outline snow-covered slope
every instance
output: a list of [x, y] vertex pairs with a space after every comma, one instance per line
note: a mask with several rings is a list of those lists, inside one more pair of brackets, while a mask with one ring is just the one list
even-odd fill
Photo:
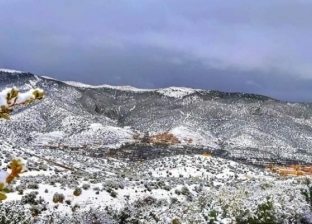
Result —
[[145, 92], [146, 91], [152, 91], [154, 90], [146, 89], [141, 89], [130, 86], [120, 86], [102, 85], [93, 85], [85, 84], [80, 82], [72, 81], [64, 81], [64, 83], [65, 83], [72, 86], [76, 87], [87, 88], [107, 88], [120, 90], [129, 91]]
[[[29, 73], [11, 73], [0, 71], [0, 89], [13, 85], [23, 90], [38, 86], [46, 91], [47, 97], [42, 101], [28, 107], [19, 109], [15, 112], [10, 122], [0, 121], [0, 135], [17, 143], [23, 145], [52, 148], [61, 146], [65, 147], [101, 149], [118, 148], [126, 143], [133, 144], [133, 136], [138, 134], [142, 136], [147, 132], [151, 135], [155, 135], [168, 132], [177, 137], [180, 143], [175, 146], [182, 146], [208, 150], [219, 155], [234, 158], [248, 159], [252, 157], [261, 163], [263, 158], [283, 162], [294, 160], [304, 162], [312, 162], [312, 156], [310, 146], [312, 142], [312, 104], [296, 104], [278, 101], [267, 97], [249, 94], [235, 93], [227, 93], [195, 89], [173, 87], [155, 90], [147, 90], [130, 87], [116, 87], [105, 85], [95, 87], [87, 85], [60, 81], [33, 75]], [[32, 118], [36, 113], [36, 120]]]
[[[5, 169], [9, 160], [17, 156], [21, 156], [26, 160], [28, 169], [17, 181], [10, 185], [10, 191], [7, 195], [8, 199], [0, 205], [1, 214], [6, 214], [4, 219], [28, 221], [32, 223], [96, 223], [120, 223], [135, 223], [139, 221], [149, 223], [172, 223], [175, 219], [183, 223], [191, 223], [195, 220], [199, 223], [205, 223], [209, 221], [216, 223], [249, 223], [253, 218], [259, 220], [263, 214], [270, 217], [266, 221], [273, 217], [277, 222], [300, 223], [300, 220], [308, 220], [312, 214], [310, 208], [309, 203], [301, 192], [307, 191], [308, 187], [304, 178], [292, 177], [284, 178], [265, 170], [223, 159], [198, 155], [177, 156], [137, 162], [125, 162], [108, 158], [94, 158], [74, 152], [66, 152], [59, 150], [44, 150], [15, 147], [0, 139], [2, 154], [0, 168]], [[266, 211], [257, 210], [261, 207], [269, 206]], [[62, 199], [62, 203], [53, 201], [58, 198]]]
[[170, 87], [166, 88], [160, 89], [155, 92], [157, 92], [166, 96], [176, 98], [182, 98], [189, 95], [196, 93], [196, 91], [202, 91], [199, 89], [194, 89], [182, 87]]
[[[11, 159], [15, 157], [21, 157], [27, 161], [28, 171], [21, 175], [20, 179], [10, 185], [8, 200], [0, 204], [0, 218], [20, 223], [24, 221], [31, 223], [207, 223], [256, 223], [261, 220], [265, 223], [311, 223], [311, 200], [309, 179], [295, 176], [281, 177], [264, 169], [239, 163], [243, 161], [262, 165], [266, 163], [312, 163], [312, 155], [310, 147], [312, 143], [312, 104], [294, 104], [275, 100], [262, 96], [248, 94], [198, 90], [174, 87], [156, 90], [141, 90], [130, 87], [119, 87], [105, 86], [95, 87], [64, 82], [27, 73], [8, 72], [3, 70], [0, 73], [0, 89], [13, 86], [23, 90], [36, 87], [44, 89], [47, 95], [44, 100], [16, 110], [9, 121], [0, 120], [0, 146], [1, 150], [0, 163], [1, 169], [6, 170]], [[149, 141], [149, 136], [160, 136], [164, 138], [156, 144]], [[166, 137], [174, 143], [168, 144]], [[61, 203], [54, 200], [61, 199]]]

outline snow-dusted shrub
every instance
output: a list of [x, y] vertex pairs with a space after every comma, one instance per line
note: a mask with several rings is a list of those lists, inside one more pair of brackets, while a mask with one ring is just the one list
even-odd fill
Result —
[[82, 192], [82, 189], [77, 187], [77, 189], [76, 187], [73, 193], [74, 196], [80, 196]]
[[53, 199], [52, 199], [54, 203], [63, 203], [63, 202], [65, 198], [64, 194], [58, 193], [57, 192], [53, 195]]
[[34, 190], [33, 192], [31, 192], [23, 196], [22, 196], [21, 200], [21, 204], [37, 204], [36, 200], [37, 194]]
[[9, 192], [8, 188], [8, 184], [10, 184], [15, 178], [19, 177], [20, 173], [24, 172], [26, 170], [26, 166], [24, 161], [21, 159], [17, 158], [12, 160], [9, 166], [11, 170], [11, 172], [9, 173], [5, 171], [0, 171], [0, 200], [5, 200], [7, 197], [5, 193]]
[[172, 224], [181, 224], [180, 220], [177, 218], [176, 218], [172, 220]]
[[[45, 94], [43, 90], [39, 89], [32, 89], [21, 94], [17, 88], [13, 87], [14, 88], [7, 88], [0, 92], [0, 118], [8, 120], [10, 114], [13, 110], [13, 108], [17, 106], [26, 105], [36, 100], [42, 99]], [[5, 171], [0, 171], [0, 200], [4, 200], [8, 197], [4, 194], [8, 191], [8, 184], [12, 182], [15, 178], [19, 177], [20, 173], [24, 172], [26, 169], [26, 165], [22, 159], [16, 158], [18, 159], [12, 159], [9, 166], [11, 172], [9, 173]], [[9, 162], [8, 160], [4, 162]]]
[[17, 202], [9, 202], [5, 204], [1, 203], [0, 204], [0, 223], [7, 224], [28, 224], [32, 223], [31, 220], [31, 214], [27, 211], [24, 209], [23, 205], [22, 205]]
[[8, 120], [9, 118], [10, 113], [12, 112], [14, 107], [28, 104], [36, 100], [39, 100], [43, 98], [45, 94], [43, 90], [41, 89], [30, 89], [29, 91], [22, 93], [20, 93], [18, 89], [14, 87], [12, 88], [7, 88], [0, 92], [0, 118], [2, 118]]
[[39, 185], [36, 183], [35, 183], [32, 182], [28, 184], [27, 187], [29, 189], [39, 189]]
[[110, 215], [105, 212], [101, 210], [96, 209], [92, 208], [94, 209], [89, 209], [84, 211], [78, 212], [74, 212], [71, 214], [62, 213], [56, 212], [51, 215], [43, 217], [41, 217], [41, 221], [43, 220], [46, 222], [40, 222], [43, 223], [64, 224], [71, 224], [75, 223], [88, 224], [117, 224], [118, 222], [113, 219]]
[[236, 187], [224, 186], [218, 189], [205, 190], [194, 198], [192, 206], [186, 205], [187, 208], [184, 221], [187, 223], [194, 219], [200, 223], [204, 222], [211, 223], [240, 223], [245, 224], [272, 223], [301, 223], [301, 219], [308, 217], [311, 213], [311, 208], [301, 193], [302, 185], [298, 186], [296, 182], [291, 180], [287, 181], [269, 181], [269, 184], [273, 187], [265, 188], [264, 190], [262, 181], [258, 179], [258, 182], [250, 181]]
[[117, 192], [112, 189], [110, 192], [110, 196], [116, 198], [118, 194]]
[[82, 188], [85, 190], [88, 190], [90, 188], [90, 184], [83, 184]]
[[310, 206], [312, 209], [312, 189], [311, 180], [307, 178], [305, 180], [304, 178], [304, 183], [306, 186], [306, 188], [302, 188], [301, 191], [301, 193], [304, 197], [307, 202]]

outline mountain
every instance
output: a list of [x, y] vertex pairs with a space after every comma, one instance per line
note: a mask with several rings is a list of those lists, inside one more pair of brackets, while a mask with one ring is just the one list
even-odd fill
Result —
[[166, 133], [172, 134], [178, 138], [180, 142], [172, 148], [190, 147], [200, 149], [232, 158], [253, 161], [298, 161], [307, 163], [312, 161], [310, 146], [312, 142], [312, 105], [305, 103], [293, 103], [280, 101], [267, 97], [253, 94], [233, 93], [174, 87], [152, 90], [144, 90], [126, 86], [118, 87], [105, 85], [101, 86], [93, 86], [72, 82], [64, 82], [46, 77], [41, 77], [29, 73], [0, 70], [0, 89], [10, 86], [15, 86], [23, 90], [33, 87], [43, 88], [47, 94], [45, 99], [33, 105], [16, 110], [10, 122], [0, 121], [0, 136], [23, 146], [36, 147], [43, 147], [88, 148], [96, 150], [103, 149], [118, 149], [125, 143], [131, 144], [135, 142], [133, 135], [143, 136], [147, 131], [151, 135]]
[[27, 171], [16, 181], [9, 185], [7, 198], [0, 206], [0, 219], [6, 223], [191, 223], [258, 223], [258, 219], [265, 223], [312, 223], [311, 191], [312, 187], [309, 176], [300, 177], [298, 170], [290, 170], [295, 176], [283, 176], [249, 164], [263, 165], [267, 163], [310, 163], [312, 157], [309, 147], [312, 135], [311, 124], [311, 104], [294, 103], [279, 101], [268, 97], [250, 94], [232, 93], [175, 87], [147, 90], [126, 86], [115, 87], [106, 85], [94, 86], [72, 82], [65, 82], [29, 73], [1, 69], [0, 74], [0, 90], [6, 87], [15, 86], [22, 90], [38, 87], [44, 89], [47, 95], [43, 100], [15, 110], [10, 121], [0, 120], [0, 170], [11, 170], [8, 165], [12, 158], [21, 157], [27, 162]]

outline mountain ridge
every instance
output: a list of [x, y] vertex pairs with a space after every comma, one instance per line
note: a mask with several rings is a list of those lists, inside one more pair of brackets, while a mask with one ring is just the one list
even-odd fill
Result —
[[[224, 150], [230, 158], [255, 160], [286, 160], [290, 159], [302, 162], [312, 162], [309, 146], [312, 142], [312, 104], [304, 103], [291, 103], [256, 94], [236, 93], [226, 93], [219, 91], [209, 91], [172, 87], [154, 90], [144, 90], [126, 87], [101, 86], [100, 88], [91, 88], [84, 86], [74, 86], [66, 82], [34, 75], [30, 73], [9, 73], [0, 71], [0, 89], [9, 86], [16, 86], [22, 90], [34, 87], [43, 88], [47, 93], [47, 97], [41, 102], [17, 110], [9, 123], [1, 121], [0, 135], [5, 136], [22, 145], [36, 147], [64, 145], [70, 147], [82, 147], [86, 145], [94, 150], [101, 150], [118, 149], [125, 143], [134, 145], [138, 142], [132, 137], [137, 134], [142, 136], [148, 132], [151, 136], [167, 132], [179, 136], [180, 143], [171, 147], [193, 147], [211, 151]], [[33, 113], [37, 113], [36, 119], [30, 120]], [[183, 139], [190, 139], [195, 140], [189, 143]]]
[[[169, 223], [191, 223], [196, 220], [200, 223], [214, 222], [225, 223], [256, 223], [265, 216], [269, 218], [263, 221], [270, 224], [273, 219], [278, 223], [311, 223], [311, 199], [307, 196], [311, 189], [308, 179], [311, 172], [312, 154], [310, 147], [312, 140], [312, 104], [289, 103], [255, 95], [226, 93], [209, 91], [196, 91], [184, 96], [154, 91], [131, 91], [123, 89], [74, 87], [63, 82], [26, 73], [6, 73], [0, 71], [0, 89], [10, 86], [15, 86], [22, 91], [31, 88], [43, 88], [47, 94], [44, 100], [14, 110], [10, 121], [0, 120], [0, 170], [10, 170], [8, 166], [12, 158], [21, 157], [27, 165], [27, 172], [21, 174], [18, 180], [10, 184], [10, 190], [5, 201], [0, 204], [2, 219], [17, 223], [24, 221], [31, 223]], [[280, 166], [276, 164], [310, 164], [306, 166]], [[304, 167], [308, 172], [303, 172], [295, 167]], [[280, 176], [288, 173], [293, 176]], [[269, 169], [262, 169], [266, 164]]]

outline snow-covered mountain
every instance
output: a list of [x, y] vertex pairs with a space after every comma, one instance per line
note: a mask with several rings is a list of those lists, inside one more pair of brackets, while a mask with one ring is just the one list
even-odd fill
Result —
[[[15, 86], [23, 90], [38, 86], [46, 91], [47, 97], [42, 101], [28, 107], [17, 110], [12, 117], [10, 122], [0, 121], [0, 135], [18, 144], [39, 147], [65, 147], [98, 149], [103, 148], [108, 149], [119, 148], [123, 143], [134, 144], [134, 134], [144, 135], [147, 131], [151, 135], [167, 132], [176, 136], [180, 141], [177, 147], [188, 146], [207, 150], [230, 158], [254, 160], [268, 159], [285, 161], [292, 160], [307, 162], [312, 162], [310, 146], [312, 142], [312, 105], [304, 103], [294, 103], [284, 102], [258, 95], [237, 93], [228, 93], [195, 89], [172, 87], [163, 89], [149, 90], [139, 89], [127, 86], [123, 87], [117, 87], [105, 85], [97, 87], [69, 82], [64, 82], [23, 72], [0, 70], [0, 89], [9, 86]], [[187, 143], [184, 139], [192, 139]], [[32, 118], [36, 113], [36, 120]]]
[[307, 104], [283, 102], [266, 97], [252, 94], [232, 93], [173, 87], [161, 89], [145, 90], [127, 86], [117, 87], [105, 85], [99, 86], [91, 86], [79, 83], [60, 81], [50, 78], [17, 71], [0, 69], [0, 90], [6, 87], [15, 86], [22, 90], [37, 87], [44, 89], [47, 95], [44, 100], [16, 109], [9, 121], [0, 120], [0, 170], [9, 169], [8, 164], [13, 157], [21, 157], [26, 160], [28, 169], [18, 180], [10, 185], [8, 198], [4, 203], [0, 203], [0, 218], [8, 223], [182, 223], [312, 223], [311, 188], [310, 177], [280, 176], [262, 168], [240, 163], [242, 161], [256, 164], [293, 162], [298, 163], [310, 163], [312, 159], [310, 146], [312, 139], [312, 104]]

